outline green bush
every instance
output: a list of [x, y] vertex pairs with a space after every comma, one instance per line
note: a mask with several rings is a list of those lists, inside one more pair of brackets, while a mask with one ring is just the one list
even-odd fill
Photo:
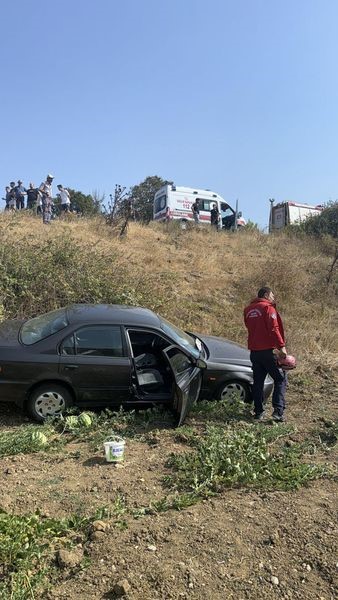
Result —
[[130, 299], [128, 295], [130, 293], [122, 267], [115, 269], [115, 256], [111, 251], [110, 255], [102, 253], [99, 249], [86, 246], [69, 235], [62, 233], [54, 236], [52, 242], [48, 238], [36, 241], [23, 240], [19, 243], [15, 243], [15, 235], [1, 239], [2, 245], [0, 257], [0, 305], [3, 317], [31, 316], [52, 310], [73, 302], [80, 303], [139, 303], [140, 299], [136, 293]]
[[310, 217], [300, 224], [300, 230], [304, 231], [308, 235], [312, 235], [318, 237], [322, 236], [329, 235], [338, 240], [338, 201], [328, 206], [318, 215]]

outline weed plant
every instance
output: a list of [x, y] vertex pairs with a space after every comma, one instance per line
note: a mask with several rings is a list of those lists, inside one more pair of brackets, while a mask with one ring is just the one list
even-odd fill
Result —
[[226, 422], [236, 420], [247, 420], [250, 416], [252, 406], [241, 401], [235, 391], [232, 398], [228, 399], [213, 401], [203, 400], [198, 402], [193, 406], [190, 414], [193, 416], [199, 416], [210, 421], [219, 421]]
[[269, 430], [269, 442], [260, 429], [252, 425], [242, 425], [235, 428], [229, 425], [225, 428], [218, 426], [210, 425], [206, 427], [205, 435], [195, 440], [195, 448], [191, 451], [172, 455], [168, 462], [168, 466], [174, 469], [173, 475], [166, 477], [165, 482], [171, 489], [196, 495], [204, 496], [218, 492], [227, 487], [248, 486], [262, 487], [270, 489], [295, 489], [313, 479], [323, 476], [326, 472], [326, 468], [320, 466], [303, 463], [295, 445], [291, 448], [278, 448], [274, 451], [270, 443], [285, 434], [284, 426], [277, 425]]
[[[64, 546], [70, 547], [80, 539], [84, 541], [89, 537], [92, 522], [98, 519], [109, 519], [111, 525], [119, 529], [125, 529], [127, 524], [124, 518], [128, 511], [124, 495], [119, 491], [109, 507], [103, 507], [98, 509], [92, 517], [86, 517], [78, 513], [62, 519], [42, 517], [38, 512], [30, 515], [15, 515], [0, 511], [0, 600], [27, 600], [42, 597], [48, 581], [53, 579], [52, 563], [56, 548]], [[84, 566], [87, 561], [84, 556]]]
[[39, 513], [21, 516], [0, 512], [0, 596], [2, 600], [26, 600], [36, 598], [36, 592], [41, 593], [45, 586], [47, 574], [50, 568], [53, 549], [63, 538], [77, 534], [87, 535], [89, 531], [90, 520], [82, 517], [72, 516], [66, 519], [59, 519], [43, 518]]
[[[41, 451], [43, 449], [48, 449], [50, 442], [48, 440], [53, 432], [52, 427], [48, 424], [43, 426], [33, 425], [24, 425], [12, 431], [0, 431], [0, 457], [14, 455], [22, 453], [32, 453]], [[35, 432], [41, 432], [47, 437], [47, 445], [42, 445], [39, 439], [34, 438]]]

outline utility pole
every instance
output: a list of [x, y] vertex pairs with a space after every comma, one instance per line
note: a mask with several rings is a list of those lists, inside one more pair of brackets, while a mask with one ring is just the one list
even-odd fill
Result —
[[237, 220], [238, 222], [238, 197], [236, 200], [235, 216], [234, 231], [237, 231], [238, 227]]

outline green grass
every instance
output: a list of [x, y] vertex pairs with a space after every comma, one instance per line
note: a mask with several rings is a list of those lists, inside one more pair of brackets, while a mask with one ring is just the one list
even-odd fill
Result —
[[288, 435], [289, 429], [283, 425], [277, 425], [265, 431], [253, 425], [244, 424], [228, 425], [223, 427], [208, 424], [204, 435], [194, 440], [194, 446], [192, 451], [172, 454], [167, 465], [173, 469], [173, 474], [165, 478], [165, 483], [170, 489], [203, 497], [208, 495], [217, 493], [228, 487], [244, 487], [248, 486], [272, 489], [295, 489], [313, 479], [324, 476], [328, 471], [326, 467], [302, 462], [302, 453], [297, 444], [289, 448], [281, 445], [277, 441]]
[[221, 421], [225, 422], [230, 421], [248, 420], [251, 414], [252, 406], [241, 401], [235, 392], [232, 399], [230, 399], [213, 401], [203, 400], [196, 403], [192, 408], [190, 416], [199, 418], [208, 419], [208, 421]]
[[0, 597], [4, 600], [23, 600], [35, 598], [35, 592], [40, 592], [46, 587], [47, 573], [51, 565], [55, 545], [67, 536], [70, 543], [72, 534], [81, 534], [87, 535], [89, 531], [90, 520], [82, 517], [72, 516], [66, 519], [59, 519], [43, 518], [38, 513], [21, 516], [0, 512]]
[[[109, 520], [110, 525], [118, 529], [124, 529], [128, 526], [124, 517], [128, 511], [124, 495], [119, 491], [110, 506], [98, 509], [93, 516], [87, 517], [77, 513], [62, 519], [42, 517], [39, 513], [24, 515], [15, 515], [0, 511], [0, 600], [24, 600], [33, 599], [42, 595], [57, 573], [53, 568], [55, 551], [61, 547], [70, 547], [79, 541], [79, 536], [84, 542], [88, 539], [93, 521], [100, 519]], [[79, 568], [84, 568], [89, 558], [85, 556]]]
[[[158, 429], [165, 427], [173, 427], [174, 421], [172, 414], [154, 408], [140, 411], [125, 411], [121, 409], [117, 411], [105, 410], [98, 414], [86, 411], [90, 416], [92, 421], [90, 426], [83, 425], [76, 417], [78, 410], [72, 410], [70, 414], [60, 418], [47, 420], [44, 425], [25, 424], [11, 431], [0, 431], [0, 457], [34, 453], [42, 451], [53, 451], [62, 450], [67, 443], [76, 441], [89, 442], [91, 448], [95, 450], [101, 447], [104, 441], [111, 437], [117, 435], [128, 438], [138, 437], [141, 441], [151, 442], [149, 431], [154, 433], [156, 425]], [[38, 432], [44, 434], [48, 440], [44, 444], [33, 436]], [[74, 416], [75, 420], [70, 420], [67, 416]]]
[[[35, 425], [24, 425], [12, 431], [0, 431], [0, 457], [15, 455], [21, 453], [29, 453], [38, 452], [49, 447], [51, 443], [50, 437], [53, 433], [53, 428], [48, 424], [43, 426]], [[32, 435], [37, 432], [43, 433], [47, 437], [47, 442], [45, 446], [41, 444], [41, 442]]]

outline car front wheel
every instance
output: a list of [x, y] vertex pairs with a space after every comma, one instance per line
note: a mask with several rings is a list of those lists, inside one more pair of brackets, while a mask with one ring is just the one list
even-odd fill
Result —
[[224, 383], [223, 383], [219, 391], [219, 395], [218, 396], [220, 400], [229, 401], [239, 400], [246, 403], [250, 403], [251, 401], [250, 391], [248, 385], [242, 382], [238, 381], [229, 381]]
[[68, 390], [63, 386], [51, 383], [49, 384], [46, 383], [36, 388], [30, 395], [27, 404], [27, 410], [31, 417], [36, 420], [42, 422], [47, 418], [61, 415], [72, 403], [72, 397]]

